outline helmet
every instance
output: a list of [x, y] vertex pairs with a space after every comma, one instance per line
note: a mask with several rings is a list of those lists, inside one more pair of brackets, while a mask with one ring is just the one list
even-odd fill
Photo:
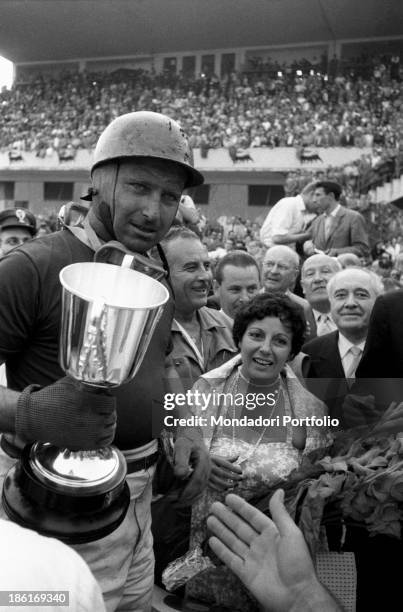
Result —
[[204, 180], [202, 174], [193, 168], [193, 156], [186, 135], [177, 122], [162, 114], [146, 111], [139, 111], [125, 114], [118, 117], [110, 123], [102, 133], [95, 148], [93, 164], [91, 172], [99, 165], [114, 159], [134, 157], [151, 157], [175, 162], [182, 166], [187, 172], [187, 180], [185, 188], [196, 186], [202, 184]]

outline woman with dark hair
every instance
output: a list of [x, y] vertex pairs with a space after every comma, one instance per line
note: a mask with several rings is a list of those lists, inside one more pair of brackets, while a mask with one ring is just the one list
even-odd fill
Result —
[[236, 486], [237, 494], [250, 492], [253, 496], [258, 495], [297, 466], [303, 452], [311, 450], [327, 440], [327, 427], [317, 427], [304, 421], [307, 416], [323, 419], [326, 407], [302, 386], [287, 363], [298, 354], [304, 342], [306, 330], [305, 319], [301, 308], [287, 297], [264, 294], [256, 297], [239, 311], [234, 321], [233, 339], [241, 352], [221, 367], [207, 373], [195, 384], [194, 391], [199, 390], [209, 402], [205, 409], [197, 411], [207, 419], [204, 435], [209, 444], [213, 462], [210, 484], [211, 488], [220, 491], [228, 490]]
[[[193, 387], [195, 401], [191, 411], [202, 419], [204, 438], [210, 450], [213, 465], [209, 485], [202, 498], [193, 506], [190, 551], [194, 551], [205, 542], [207, 517], [212, 501], [222, 501], [229, 489], [247, 500], [266, 494], [271, 487], [285, 481], [292, 470], [300, 465], [303, 454], [331, 443], [325, 423], [325, 405], [303, 387], [287, 364], [301, 349], [305, 335], [305, 319], [302, 309], [287, 297], [264, 294], [255, 297], [236, 314], [232, 335], [241, 352], [223, 365], [203, 375]], [[223, 566], [208, 568], [188, 582], [188, 594], [211, 604], [223, 605], [232, 610], [255, 610], [255, 606], [238, 580]]]

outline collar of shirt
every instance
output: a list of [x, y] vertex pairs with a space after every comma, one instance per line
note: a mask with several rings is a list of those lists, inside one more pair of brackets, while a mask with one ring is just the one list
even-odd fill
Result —
[[319, 322], [321, 317], [323, 316], [328, 317], [331, 322], [334, 323], [332, 318], [330, 312], [326, 313], [323, 313], [313, 308], [312, 307], [312, 311], [314, 315], [316, 323], [318, 323]]
[[223, 316], [225, 319], [225, 320], [231, 328], [232, 328], [234, 321], [234, 319], [232, 318], [224, 312], [225, 311], [221, 308], [219, 311]]
[[[199, 362], [200, 367], [204, 370], [204, 360], [209, 358], [211, 341], [214, 335], [215, 339], [215, 352], [226, 350], [233, 353], [237, 353], [237, 349], [233, 343], [231, 331], [232, 327], [226, 323], [221, 315], [217, 316], [218, 311], [207, 307], [202, 307], [197, 312], [197, 316], [201, 330], [201, 335], [203, 346], [203, 356], [199, 351], [191, 339], [189, 335], [175, 318], [172, 320], [171, 330], [172, 334], [180, 334], [184, 341], [184, 346], [189, 347], [196, 357]], [[213, 335], [213, 330], [217, 331]]]
[[341, 206], [339, 203], [334, 210], [331, 213], [327, 214], [325, 212], [325, 217], [331, 217], [335, 218], [339, 211], [341, 207]]
[[356, 345], [349, 341], [343, 334], [339, 332], [338, 345], [340, 356], [342, 360], [346, 357], [347, 354], [351, 347], [356, 346], [359, 348], [363, 351], [365, 346], [365, 340]]
[[[210, 312], [211, 309], [207, 307], [202, 307], [197, 311], [196, 315], [202, 332], [208, 330], [218, 328], [224, 328], [225, 326], [224, 322], [218, 322], [217, 320]], [[175, 318], [174, 318], [171, 329], [176, 331], [180, 331]]]
[[300, 212], [309, 214], [307, 210], [306, 209], [305, 203], [301, 195], [300, 194], [294, 197], [297, 205], [297, 208]]

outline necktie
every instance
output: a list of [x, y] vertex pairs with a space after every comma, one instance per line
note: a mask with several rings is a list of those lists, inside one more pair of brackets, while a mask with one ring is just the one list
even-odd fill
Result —
[[347, 367], [346, 376], [347, 379], [355, 379], [355, 372], [361, 359], [362, 353], [362, 349], [357, 346], [352, 346], [348, 351], [352, 357], [349, 366]]
[[328, 314], [320, 314], [317, 321], [317, 335], [320, 336], [331, 332], [335, 330], [331, 323], [331, 320]]

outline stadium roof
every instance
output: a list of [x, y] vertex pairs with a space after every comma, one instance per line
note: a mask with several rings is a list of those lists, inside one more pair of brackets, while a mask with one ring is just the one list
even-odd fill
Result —
[[403, 2], [399, 0], [0, 0], [0, 54], [17, 63], [139, 55], [196, 50], [277, 45], [319, 41], [398, 36], [403, 34]]

